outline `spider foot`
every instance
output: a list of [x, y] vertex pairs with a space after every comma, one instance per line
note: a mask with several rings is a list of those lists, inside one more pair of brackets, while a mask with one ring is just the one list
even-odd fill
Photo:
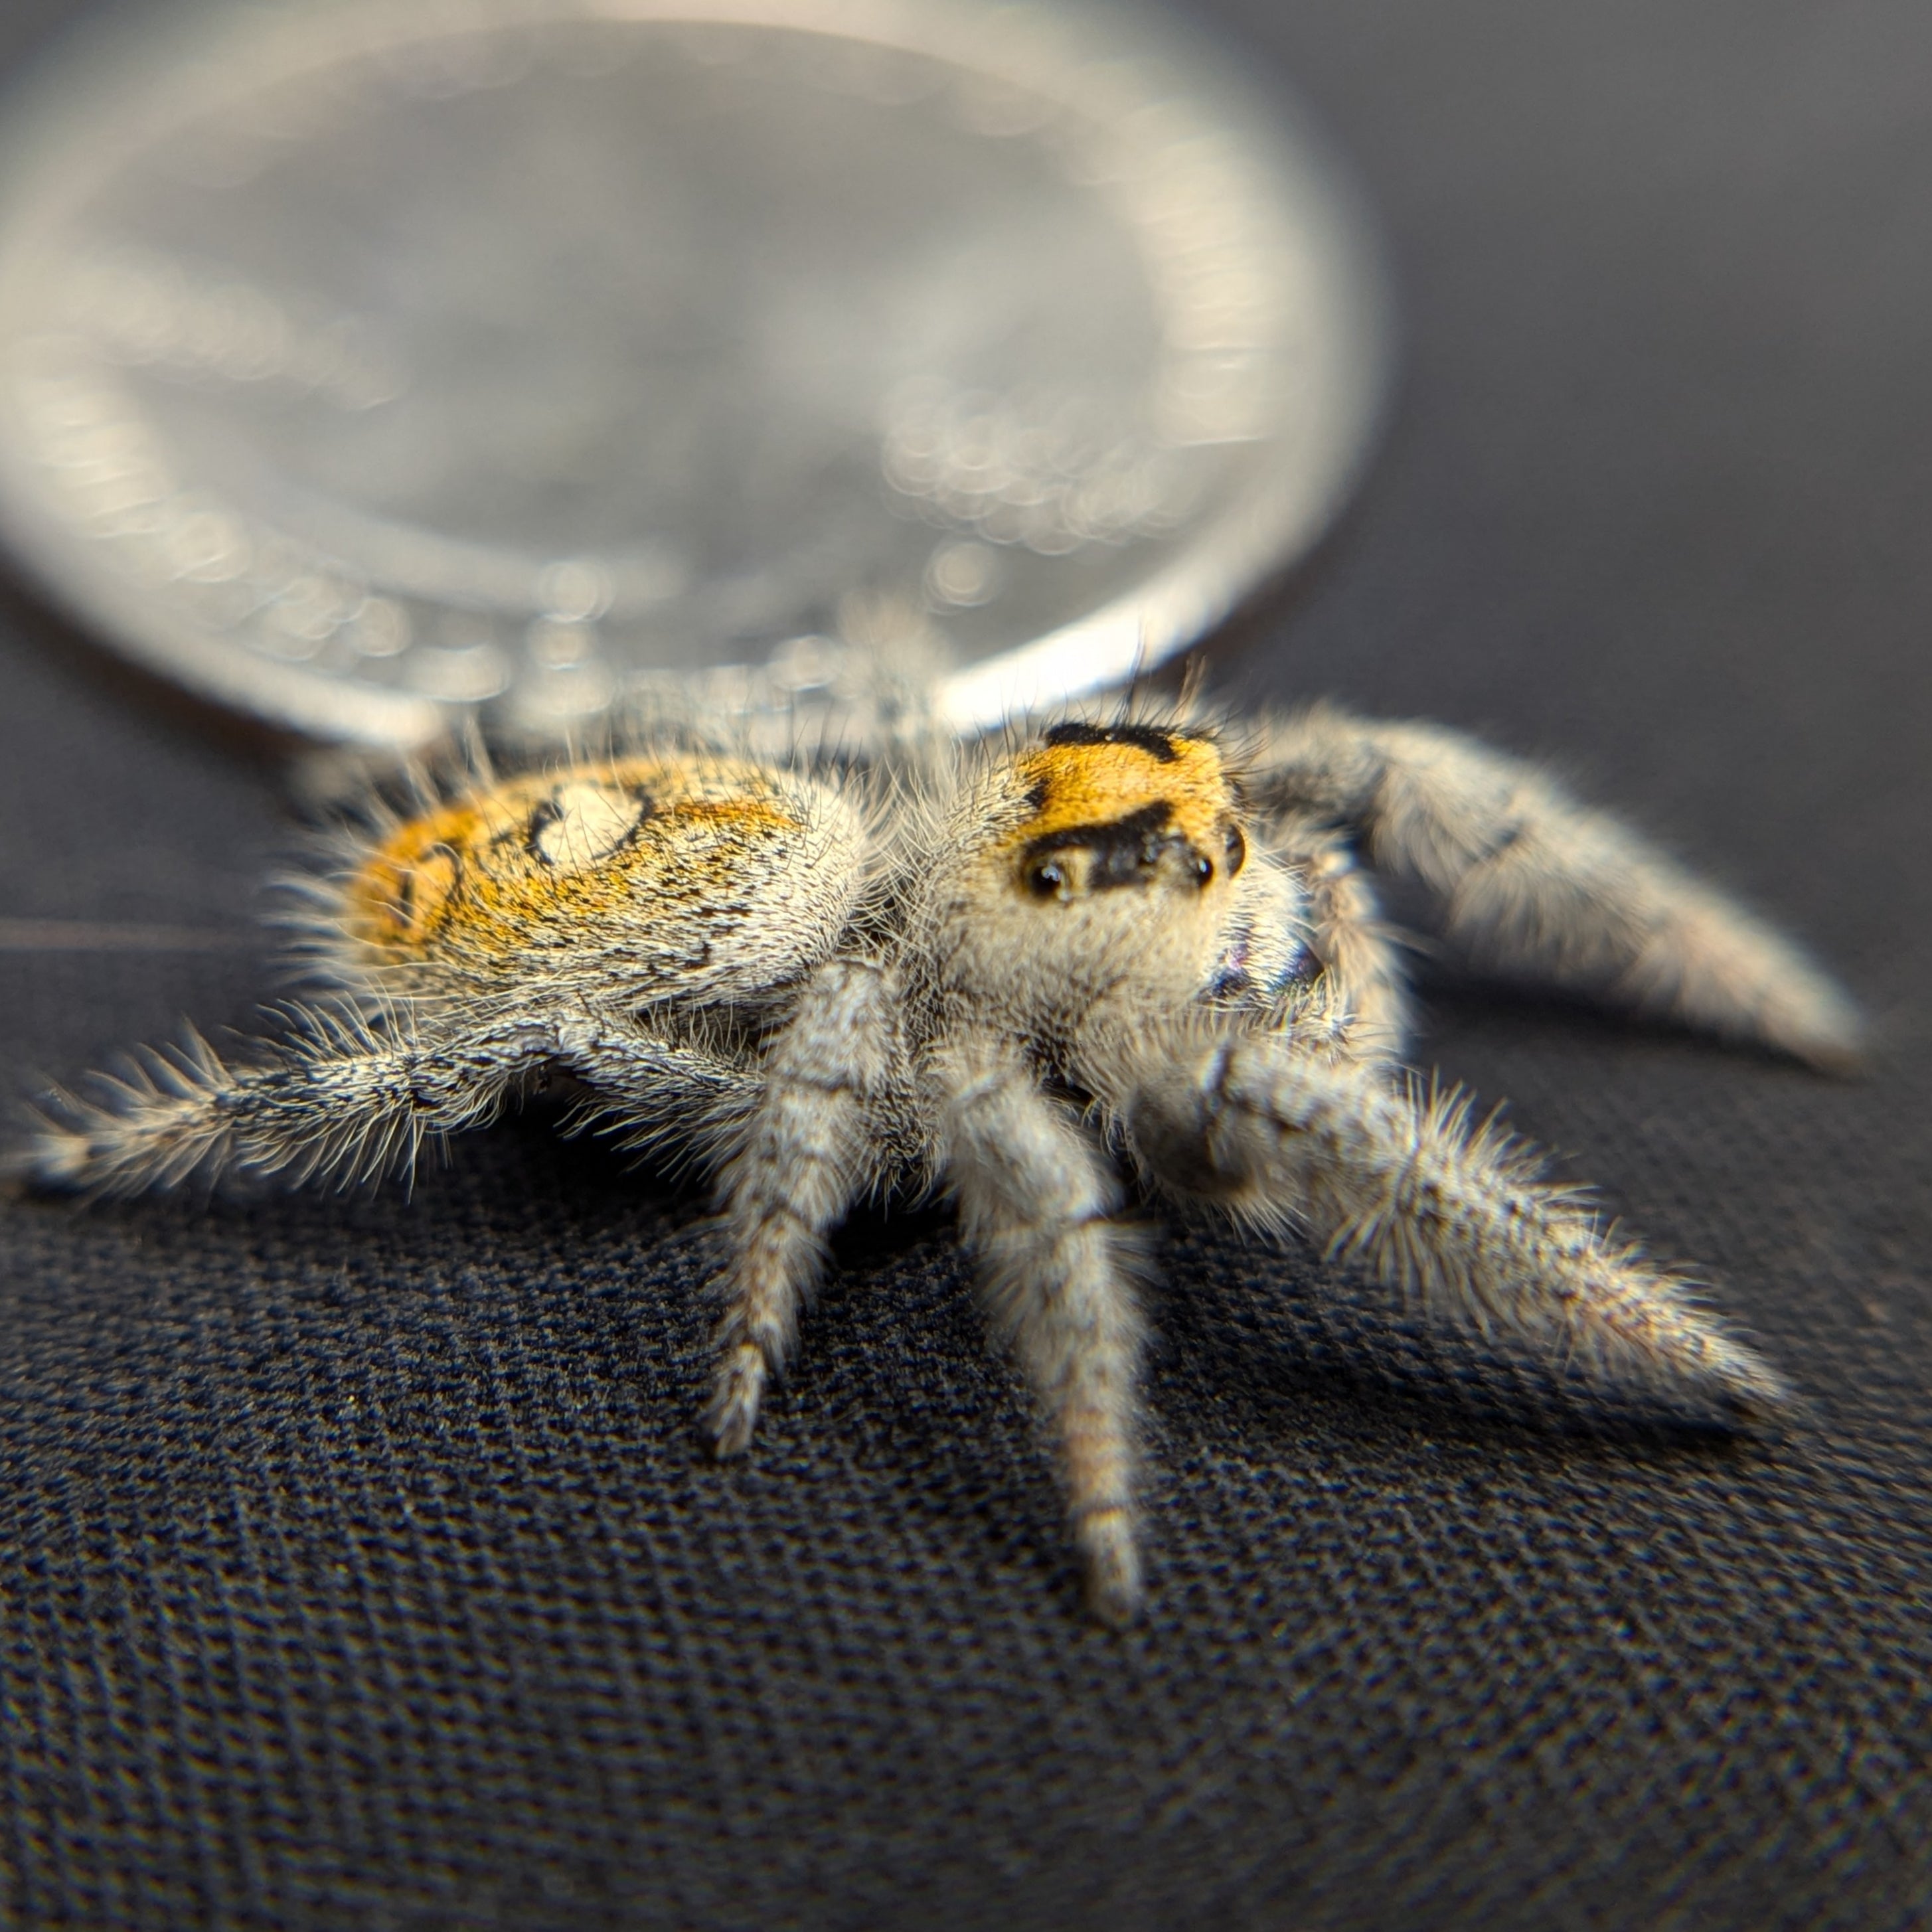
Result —
[[753, 1435], [769, 1371], [764, 1354], [755, 1343], [746, 1341], [732, 1346], [719, 1369], [704, 1421], [715, 1456], [722, 1461], [741, 1454], [748, 1449]]
[[1868, 1065], [1869, 1041], [1866, 1022], [1850, 999], [1821, 975], [1808, 975], [1804, 982], [1790, 988], [1787, 998], [1767, 1007], [1763, 1020], [1764, 1035], [1772, 1043], [1820, 1072], [1847, 1076], [1859, 1073]]
[[1090, 1614], [1111, 1628], [1124, 1629], [1138, 1618], [1144, 1594], [1140, 1561], [1130, 1516], [1124, 1508], [1118, 1505], [1096, 1509], [1077, 1518], [1073, 1534], [1083, 1564], [1085, 1602]]
[[1774, 1433], [1799, 1406], [1791, 1384], [1756, 1351], [1726, 1334], [1706, 1333], [1697, 1337], [1696, 1354], [1685, 1365], [1686, 1378], [1708, 1391], [1730, 1424], [1739, 1430]]

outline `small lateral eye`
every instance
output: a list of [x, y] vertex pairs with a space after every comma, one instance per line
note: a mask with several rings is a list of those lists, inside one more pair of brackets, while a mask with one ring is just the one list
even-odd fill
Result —
[[1048, 860], [1035, 865], [1028, 870], [1028, 883], [1035, 894], [1041, 897], [1051, 897], [1058, 893], [1065, 884], [1065, 874], [1062, 867], [1056, 862]]
[[1225, 841], [1228, 869], [1230, 878], [1239, 872], [1245, 862], [1247, 849], [1246, 840], [1240, 826], [1231, 821], [1227, 826]]
[[1204, 856], [1199, 856], [1196, 860], [1193, 868], [1198, 885], [1204, 887], [1212, 880], [1215, 872], [1214, 861]]

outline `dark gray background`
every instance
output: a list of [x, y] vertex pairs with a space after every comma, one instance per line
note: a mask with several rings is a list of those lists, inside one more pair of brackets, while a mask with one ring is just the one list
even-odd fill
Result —
[[[1260, 79], [1293, 76], [1356, 160], [1386, 219], [1407, 318], [1404, 395], [1370, 490], [1336, 544], [1251, 633], [1236, 688], [1431, 715], [1552, 757], [1814, 944], [1876, 1017], [1878, 1064], [1855, 1084], [1573, 1010], [1438, 984], [1423, 1054], [1514, 1113], [1670, 1252], [1695, 1258], [1812, 1403], [1782, 1444], [1726, 1450], [1568, 1410], [1532, 1369], [1419, 1334], [1360, 1285], [1195, 1230], [1168, 1241], [1151, 1380], [1154, 1607], [1144, 1628], [1114, 1639], [1081, 1620], [1052, 1486], [1013, 1373], [986, 1349], [944, 1215], [856, 1225], [749, 1466], [721, 1474], [699, 1452], [700, 1202], [526, 1120], [462, 1143], [413, 1198], [4, 1209], [0, 1902], [17, 1924], [568, 1928], [648, 1924], [1899, 1928], [1928, 1917], [1928, 645], [1932, 613], [1932, 17], [1920, 0], [1628, 0], [1594, 8], [1534, 0], [1220, 0]], [[0, 606], [0, 914], [232, 925], [284, 835], [270, 765], [98, 668], [24, 599]], [[268, 983], [260, 948], [198, 953], [0, 952], [0, 1054], [17, 1089], [175, 1023], [241, 1022]], [[14, 0], [4, 34], [17, 49], [61, 10]]]

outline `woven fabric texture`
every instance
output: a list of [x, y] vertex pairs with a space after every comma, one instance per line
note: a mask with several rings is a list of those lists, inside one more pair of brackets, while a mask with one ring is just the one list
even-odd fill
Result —
[[[1673, 1438], [1568, 1395], [1544, 1366], [1421, 1330], [1395, 1300], [1312, 1259], [1182, 1226], [1161, 1237], [1150, 1400], [1150, 1615], [1124, 1637], [1083, 1622], [1047, 1459], [1012, 1366], [988, 1347], [943, 1211], [855, 1222], [748, 1464], [712, 1467], [695, 1430], [706, 1334], [700, 1198], [526, 1118], [460, 1142], [412, 1194], [0, 1208], [0, 1923], [110, 1928], [1906, 1928], [1932, 1920], [1932, 1309], [1928, 955], [1932, 952], [1932, 16], [1918, 0], [1826, 10], [1774, 0], [1550, 7], [1542, 0], [1224, 0], [1210, 8], [1264, 86], [1299, 82], [1360, 166], [1387, 222], [1406, 322], [1404, 393], [1368, 492], [1328, 552], [1220, 659], [1224, 686], [1258, 700], [1333, 692], [1375, 712], [1433, 716], [1556, 761], [1814, 944], [1869, 1005], [1880, 1041], [1870, 1076], [1851, 1083], [1434, 973], [1421, 1058], [1494, 1100], [1668, 1254], [1690, 1258], [1808, 1399], [1786, 1438], [1755, 1447]], [[242, 926], [286, 826], [271, 766], [102, 666], [22, 595], [0, 604], [0, 1058], [14, 1094], [176, 1024], [243, 1023], [271, 986], [266, 947], [58, 951], [26, 921]], [[64, 9], [16, 0], [3, 32], [16, 53]]]

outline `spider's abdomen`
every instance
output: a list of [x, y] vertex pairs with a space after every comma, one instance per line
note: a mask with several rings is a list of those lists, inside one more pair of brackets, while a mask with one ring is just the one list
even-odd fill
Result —
[[422, 993], [501, 983], [534, 973], [555, 976], [559, 991], [584, 974], [621, 996], [704, 1000], [742, 997], [793, 978], [836, 944], [858, 890], [864, 837], [856, 812], [836, 790], [812, 778], [736, 760], [692, 755], [586, 764], [508, 779], [405, 824], [376, 845], [346, 883], [341, 908], [349, 961]]

